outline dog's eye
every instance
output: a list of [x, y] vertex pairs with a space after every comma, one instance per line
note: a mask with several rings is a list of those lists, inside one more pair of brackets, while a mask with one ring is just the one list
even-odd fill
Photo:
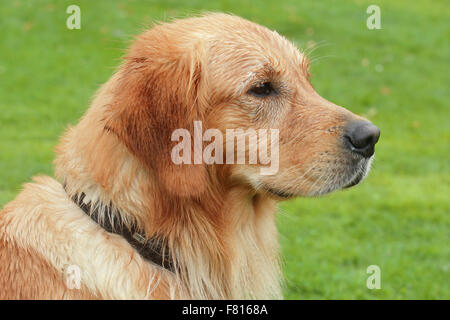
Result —
[[273, 88], [271, 83], [269, 82], [262, 82], [251, 88], [248, 92], [249, 93], [257, 97], [266, 97], [274, 93], [275, 91]]

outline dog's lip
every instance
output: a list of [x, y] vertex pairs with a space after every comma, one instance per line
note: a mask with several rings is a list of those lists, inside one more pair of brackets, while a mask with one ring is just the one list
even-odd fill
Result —
[[278, 197], [278, 198], [287, 199], [291, 198], [296, 197], [296, 195], [285, 191], [272, 188], [265, 185], [263, 187], [265, 191], [269, 192], [269, 193]]
[[365, 167], [362, 167], [361, 169], [360, 167], [356, 175], [345, 185], [341, 188], [346, 189], [352, 187], [358, 184], [363, 180], [365, 171], [366, 170]]
[[362, 179], [362, 175], [360, 174], [358, 174], [357, 177], [350, 181], [350, 183], [349, 183], [342, 188], [345, 189], [350, 188], [352, 187], [358, 184], [359, 184], [359, 181], [360, 183]]

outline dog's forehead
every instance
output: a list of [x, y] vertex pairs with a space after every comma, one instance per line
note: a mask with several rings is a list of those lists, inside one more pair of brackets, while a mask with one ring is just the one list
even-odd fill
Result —
[[282, 71], [286, 69], [296, 69], [307, 68], [308, 60], [305, 54], [298, 50], [296, 46], [276, 31], [239, 17], [225, 14], [211, 14], [198, 19], [202, 22], [195, 25], [200, 28], [194, 31], [195, 37], [200, 40], [205, 42], [208, 49], [208, 55], [211, 68], [218, 67], [237, 69], [248, 72], [257, 72], [265, 67], [270, 68], [276, 71]]
[[215, 71], [226, 78], [227, 74], [231, 75], [230, 79], [238, 82], [245, 83], [251, 81], [256, 76], [270, 73], [273, 74], [296, 75], [308, 76], [308, 60], [305, 54], [298, 50], [296, 46], [275, 31], [270, 30], [266, 28], [250, 22], [248, 22], [252, 28], [244, 29], [235, 29], [220, 35], [220, 37], [210, 37], [208, 43], [210, 44], [208, 52], [208, 65], [210, 69]]
[[302, 54], [299, 51], [290, 41], [276, 31], [246, 20], [243, 20], [242, 24], [233, 25], [229, 26], [225, 24], [222, 30], [214, 31], [215, 38], [209, 38], [212, 39], [213, 45], [216, 50], [230, 51], [231, 50], [236, 53], [244, 52], [248, 55], [255, 57], [260, 56], [272, 56], [275, 58], [289, 59], [294, 58], [300, 58]]
[[254, 54], [261, 53], [269, 53], [276, 54], [277, 52], [286, 53], [296, 56], [301, 55], [293, 44], [275, 31], [256, 23], [234, 15], [219, 13], [210, 13], [203, 16], [176, 20], [165, 26], [178, 31], [178, 37], [184, 38], [186, 42], [195, 42], [200, 41], [211, 44], [216, 51], [243, 50], [251, 50]]

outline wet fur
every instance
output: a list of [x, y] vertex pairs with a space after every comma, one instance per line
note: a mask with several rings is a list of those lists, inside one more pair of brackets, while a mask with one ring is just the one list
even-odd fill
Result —
[[[68, 129], [57, 148], [56, 173], [58, 180], [48, 177], [38, 177], [0, 212], [0, 299], [200, 299], [281, 298], [281, 273], [275, 216], [277, 197], [263, 190], [262, 186], [268, 184], [289, 194], [309, 195], [339, 188], [337, 182], [333, 185], [312, 175], [320, 166], [311, 165], [318, 163], [331, 172], [330, 160], [343, 159], [337, 142], [343, 125], [356, 116], [318, 96], [309, 84], [306, 58], [284, 38], [265, 28], [240, 18], [222, 14], [209, 15], [158, 25], [138, 37], [131, 47], [118, 71], [101, 87], [86, 114], [76, 126]], [[185, 128], [192, 131], [193, 120], [200, 120], [209, 128], [280, 127], [281, 158], [279, 175], [260, 179], [254, 166], [200, 165], [174, 165], [170, 159], [170, 136], [175, 128]], [[137, 224], [148, 236], [158, 236], [168, 244], [178, 270], [175, 274], [143, 260], [122, 237], [106, 232], [79, 209], [69, 198], [82, 191], [102, 212], [105, 204], [111, 203], [127, 224]], [[285, 92], [285, 99], [266, 103], [290, 106], [285, 108], [253, 108], [256, 102], [244, 94], [250, 82], [247, 77], [261, 74], [290, 80], [293, 86]], [[69, 289], [66, 284], [66, 270], [69, 265], [77, 265], [82, 272], [80, 289]], [[269, 57], [267, 64], [262, 57]]]

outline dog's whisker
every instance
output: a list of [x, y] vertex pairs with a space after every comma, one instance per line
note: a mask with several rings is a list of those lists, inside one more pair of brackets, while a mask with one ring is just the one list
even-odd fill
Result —
[[310, 60], [310, 64], [313, 65], [311, 64], [316, 64], [320, 61], [326, 59], [334, 58], [338, 58], [338, 56], [336, 55], [325, 55], [327, 56], [322, 56], [316, 57]]

